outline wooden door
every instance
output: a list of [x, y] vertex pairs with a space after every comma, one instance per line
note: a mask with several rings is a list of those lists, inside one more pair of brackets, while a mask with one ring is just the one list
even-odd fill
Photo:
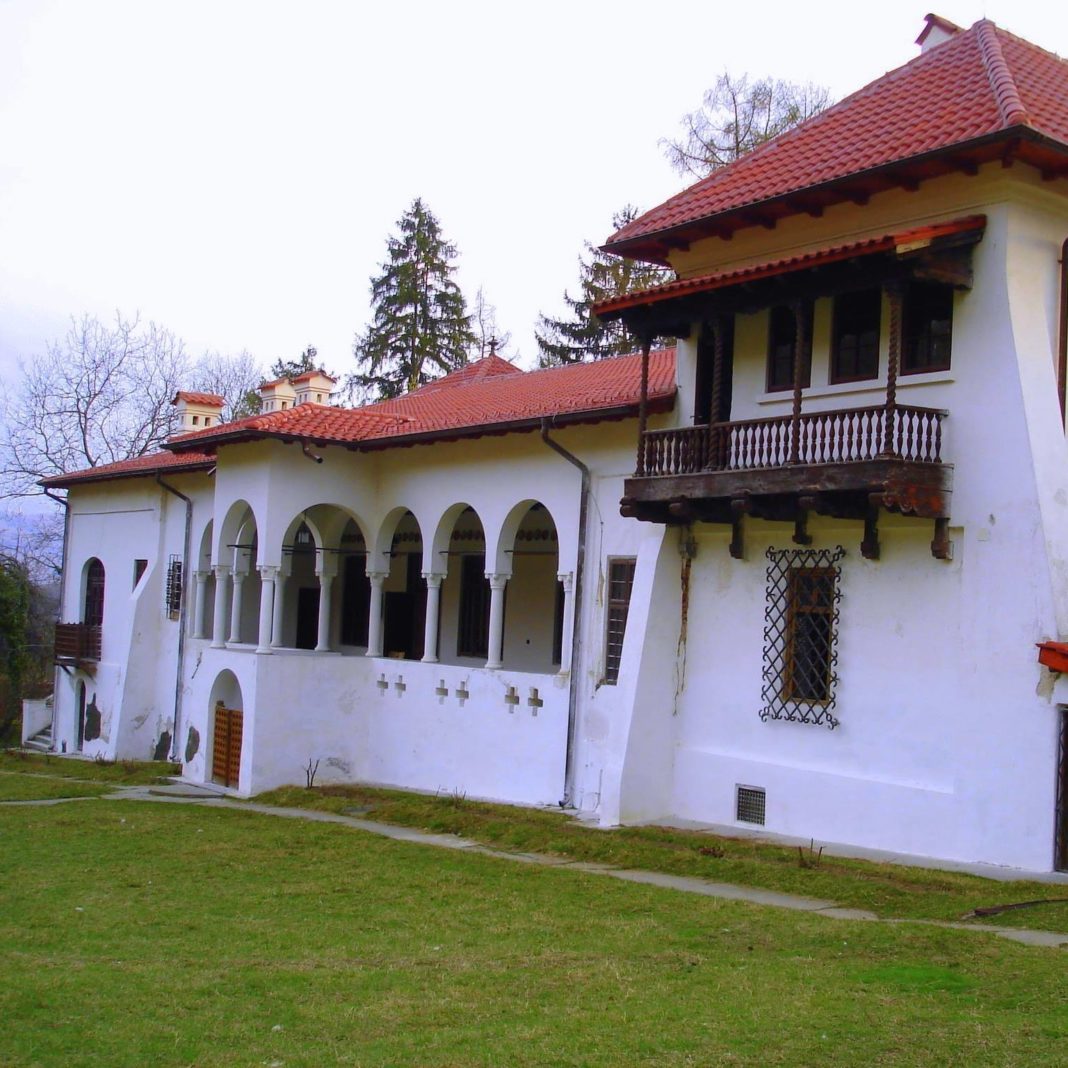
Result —
[[216, 706], [213, 739], [212, 781], [228, 787], [237, 787], [239, 782], [243, 721], [243, 715], [241, 709], [226, 709], [220, 701]]

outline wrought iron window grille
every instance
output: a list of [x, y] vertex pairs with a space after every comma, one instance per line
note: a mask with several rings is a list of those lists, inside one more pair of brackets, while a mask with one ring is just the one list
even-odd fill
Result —
[[171, 554], [169, 558], [166, 582], [165, 598], [168, 614], [171, 619], [177, 619], [180, 613], [182, 598], [183, 576], [183, 567], [181, 558], [176, 554]]
[[832, 713], [836, 703], [837, 636], [839, 616], [841, 560], [846, 553], [842, 546], [831, 549], [767, 549], [766, 596], [763, 658], [764, 666], [760, 718], [825, 726], [833, 730], [840, 722]]

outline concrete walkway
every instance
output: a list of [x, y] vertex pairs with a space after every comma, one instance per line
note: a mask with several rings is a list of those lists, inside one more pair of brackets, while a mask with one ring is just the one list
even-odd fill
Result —
[[[915, 924], [994, 935], [1031, 946], [1054, 947], [1068, 946], [1068, 934], [961, 922], [914, 919], [883, 919], [869, 911], [838, 906], [835, 902], [763, 889], [650, 871], [623, 869], [611, 866], [537, 854], [505, 851], [453, 835], [432, 833], [373, 821], [357, 816], [231, 800], [221, 791], [184, 783], [174, 785], [120, 786], [111, 793], [100, 795], [107, 800], [128, 800], [195, 805], [258, 813], [281, 818], [339, 824], [398, 841], [483, 855], [509, 861], [587, 873], [722, 900], [738, 901], [763, 906], [793, 910], [834, 919], [903, 925]], [[74, 799], [14, 802], [8, 804], [51, 805], [70, 800], [92, 800]]]

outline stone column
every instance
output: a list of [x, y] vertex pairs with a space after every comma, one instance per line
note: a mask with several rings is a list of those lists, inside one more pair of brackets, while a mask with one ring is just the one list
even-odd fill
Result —
[[502, 667], [504, 612], [504, 597], [506, 585], [510, 575], [497, 573], [487, 573], [491, 594], [489, 624], [487, 669], [496, 669]]
[[275, 582], [271, 639], [271, 647], [280, 648], [283, 644], [284, 610], [286, 581], [289, 576], [289, 560], [284, 560], [276, 575]]
[[559, 668], [561, 674], [568, 673], [571, 668], [573, 630], [573, 572], [561, 572], [556, 575], [563, 588], [563, 603], [561, 617], [561, 658]]
[[229, 638], [229, 642], [238, 644], [241, 640], [241, 620], [243, 597], [243, 586], [247, 573], [236, 569], [232, 576], [232, 597]]
[[316, 569], [316, 573], [319, 579], [320, 589], [318, 621], [318, 636], [315, 651], [323, 652], [330, 651], [333, 582], [336, 572], [335, 562], [327, 559], [320, 553], [320, 562]]
[[370, 584], [370, 591], [367, 657], [381, 657], [383, 650], [383, 629], [382, 625], [383, 587], [389, 572], [381, 571], [367, 571]]
[[279, 569], [272, 565], [260, 565], [258, 569], [261, 581], [258, 632], [257, 653], [268, 654], [272, 651], [271, 646], [272, 626], [274, 613], [275, 579]]
[[211, 572], [206, 570], [199, 570], [194, 573], [195, 584], [194, 627], [193, 637], [201, 639], [206, 637], [206, 584]]
[[230, 567], [226, 565], [217, 565], [213, 568], [215, 576], [216, 584], [213, 614], [213, 624], [211, 646], [215, 648], [224, 648], [226, 637], [226, 612], [229, 601], [228, 581], [230, 574]]
[[422, 572], [422, 576], [427, 583], [427, 595], [424, 640], [424, 651], [423, 662], [434, 663], [438, 662], [438, 629], [440, 598], [441, 587], [444, 575], [440, 573]]

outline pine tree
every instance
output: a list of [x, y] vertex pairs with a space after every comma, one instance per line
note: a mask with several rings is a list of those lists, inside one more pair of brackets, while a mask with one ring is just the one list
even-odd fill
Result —
[[[591, 312], [591, 306], [600, 301], [671, 280], [672, 273], [664, 268], [607, 254], [586, 241], [585, 246], [589, 260], [580, 257], [580, 296], [576, 298], [565, 291], [564, 300], [572, 313], [565, 319], [553, 319], [543, 314], [539, 316], [540, 329], [534, 332], [540, 350], [539, 365], [543, 367], [607, 358], [635, 351], [636, 343], [621, 322], [603, 323]], [[613, 216], [613, 228], [617, 230], [636, 219], [638, 210], [629, 204]]]
[[371, 281], [373, 319], [365, 334], [355, 340], [354, 353], [360, 367], [347, 383], [353, 393], [382, 398], [394, 397], [465, 364], [467, 353], [476, 342], [461, 290], [452, 277], [457, 249], [443, 237], [437, 220], [418, 197], [398, 222], [399, 235], [388, 238], [388, 261], [382, 265], [382, 274]]

